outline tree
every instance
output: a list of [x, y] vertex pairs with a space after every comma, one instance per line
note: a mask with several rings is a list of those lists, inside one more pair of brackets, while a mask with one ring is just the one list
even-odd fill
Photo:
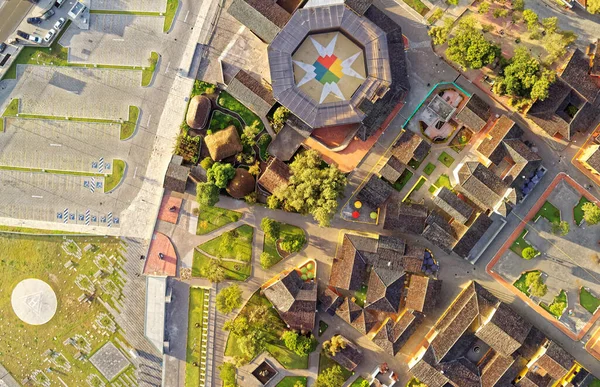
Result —
[[435, 10], [429, 18], [428, 20], [430, 24], [433, 24], [443, 16], [444, 11], [440, 8], [436, 8]]
[[219, 188], [215, 185], [211, 183], [206, 183], [202, 182], [197, 184], [197, 198], [196, 196], [197, 201], [200, 205], [209, 206], [214, 206], [219, 200]]
[[504, 76], [498, 79], [493, 88], [494, 92], [500, 95], [507, 94], [513, 97], [529, 99], [538, 99], [542, 100], [548, 97], [548, 89], [550, 85], [554, 80], [554, 75], [549, 71], [543, 71], [539, 61], [531, 56], [525, 47], [520, 47], [515, 50], [515, 53], [503, 70]]
[[214, 184], [219, 188], [225, 188], [229, 182], [235, 175], [235, 169], [230, 163], [225, 163], [215, 162], [209, 170], [207, 170], [207, 181]]
[[552, 63], [558, 59], [566, 54], [566, 50], [567, 46], [574, 42], [578, 38], [575, 34], [570, 31], [559, 31], [551, 33], [547, 33], [544, 37], [542, 41], [543, 46], [549, 54], [545, 59], [545, 62]]
[[258, 161], [257, 160], [254, 164], [249, 167], [248, 171], [251, 175], [258, 176], [260, 172], [260, 162]]
[[216, 306], [218, 311], [225, 314], [229, 313], [236, 309], [240, 307], [242, 303], [242, 292], [239, 285], [232, 285], [222, 289], [218, 294], [216, 298]]
[[529, 260], [537, 256], [538, 255], [538, 251], [537, 251], [532, 247], [527, 247], [523, 249], [521, 253], [523, 258]]
[[588, 225], [594, 225], [600, 223], [600, 208], [595, 203], [587, 202], [582, 205], [583, 214], [583, 218]]
[[334, 335], [331, 339], [323, 342], [322, 346], [328, 355], [334, 356], [342, 349], [346, 348], [347, 342], [342, 336], [338, 335]]
[[549, 97], [549, 89], [550, 85], [554, 82], [556, 77], [554, 72], [548, 70], [544, 70], [541, 77], [536, 81], [531, 90], [530, 95], [531, 99], [535, 99], [544, 100]]
[[588, 0], [587, 3], [587, 9], [589, 13], [595, 14], [600, 13], [600, 0]]
[[487, 2], [483, 2], [479, 5], [478, 12], [480, 14], [484, 14], [488, 12], [490, 7], [490, 3], [486, 1]]
[[237, 369], [233, 363], [228, 362], [224, 362], [218, 367], [220, 372], [219, 375], [224, 384], [225, 387], [232, 387], [237, 386], [236, 381], [236, 375]]
[[570, 230], [570, 226], [568, 222], [566, 221], [559, 221], [561, 222], [555, 221], [557, 222], [552, 223], [552, 232], [557, 235], [561, 235], [562, 236], [567, 235]]
[[290, 114], [290, 111], [286, 108], [283, 106], [279, 106], [275, 111], [273, 115], [273, 119], [272, 124], [274, 131], [277, 133], [282, 129]]
[[541, 23], [546, 33], [553, 33], [557, 31], [558, 29], [558, 18], [556, 17], [550, 17], [542, 19]]
[[453, 23], [453, 19], [448, 17], [444, 18], [444, 26], [436, 26], [429, 29], [428, 34], [432, 39], [433, 44], [438, 45], [444, 44], [446, 42]]
[[339, 365], [335, 365], [331, 367], [323, 370], [319, 374], [317, 378], [316, 387], [340, 387], [344, 385], [345, 379], [341, 368]]
[[295, 253], [301, 251], [304, 246], [306, 242], [306, 237], [302, 234], [303, 235], [286, 235], [283, 239], [280, 244], [281, 249], [286, 252], [291, 253]]
[[298, 342], [298, 333], [294, 331], [285, 331], [282, 336], [282, 340], [283, 340], [286, 347], [287, 348], [293, 351], [296, 347]]
[[267, 198], [267, 207], [270, 209], [277, 209], [281, 208], [282, 201], [274, 194]]
[[555, 315], [560, 317], [566, 308], [566, 304], [567, 303], [554, 301], [554, 302], [550, 304], [548, 308], [551, 314]]
[[261, 221], [261, 229], [264, 231], [266, 236], [276, 241], [280, 238], [281, 226], [281, 224], [273, 219], [269, 218], [263, 218]]
[[459, 0], [446, 0], [447, 4], [451, 5], [455, 5], [455, 6], [459, 4]]
[[298, 155], [290, 165], [290, 169], [292, 173], [288, 185], [275, 190], [273, 195], [276, 199], [267, 199], [268, 208], [276, 208], [281, 204], [286, 211], [293, 211], [303, 214], [311, 214], [321, 227], [328, 226], [338, 207], [338, 199], [341, 195], [347, 182], [346, 176], [334, 165], [323, 166], [322, 160], [318, 152], [314, 150], [309, 150]]
[[513, 0], [512, 3], [512, 9], [515, 11], [523, 11], [524, 9], [524, 0]]
[[260, 261], [261, 265], [264, 269], [268, 269], [279, 261], [279, 259], [275, 256], [267, 252], [263, 252], [260, 256]]
[[217, 283], [222, 282], [225, 278], [225, 274], [224, 270], [221, 265], [221, 259], [211, 259], [210, 265], [205, 266], [202, 270], [201, 275], [207, 278], [210, 282]]
[[527, 25], [528, 30], [530, 31], [534, 31], [537, 27], [539, 17], [538, 16], [535, 12], [529, 9], [527, 9], [523, 11], [523, 18]]
[[258, 121], [256, 121], [250, 126], [245, 126], [245, 127], [241, 136], [241, 141], [245, 148], [246, 147], [251, 147], [255, 145], [256, 143], [256, 135], [261, 131], [258, 127]]
[[507, 16], [509, 12], [508, 9], [502, 8], [496, 8], [493, 12], [493, 17], [496, 18], [503, 18]]
[[207, 170], [211, 168], [214, 163], [214, 162], [211, 157], [206, 157], [200, 162], [200, 166], [204, 169]]
[[296, 381], [293, 387], [305, 387], [305, 382], [299, 380], [297, 381]]
[[527, 274], [525, 280], [525, 284], [529, 290], [530, 294], [537, 297], [543, 297], [547, 292], [547, 286], [542, 282], [541, 276], [539, 272], [531, 272]]
[[245, 196], [244, 199], [248, 204], [255, 204], [257, 201], [257, 193], [255, 192], [251, 192], [251, 193]]
[[457, 63], [465, 69], [478, 69], [492, 62], [497, 55], [499, 49], [490, 42], [486, 40], [482, 32], [475, 28], [474, 21], [469, 18], [460, 20], [456, 35], [449, 40], [446, 54], [449, 59]]

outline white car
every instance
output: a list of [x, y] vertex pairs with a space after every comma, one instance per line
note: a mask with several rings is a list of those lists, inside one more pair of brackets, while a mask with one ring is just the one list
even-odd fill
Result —
[[51, 30], [50, 29], [46, 35], [43, 40], [46, 42], [50, 42], [55, 35], [56, 34], [56, 30], [52, 29]]
[[30, 35], [28, 39], [29, 40], [37, 44], [41, 44], [43, 40], [42, 39], [42, 38], [36, 35]]
[[66, 21], [64, 17], [63, 19], [62, 16], [54, 25], [54, 29], [57, 31], [61, 29], [64, 25]]

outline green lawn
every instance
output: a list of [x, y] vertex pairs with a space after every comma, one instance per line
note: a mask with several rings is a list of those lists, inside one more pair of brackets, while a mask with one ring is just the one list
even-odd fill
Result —
[[[203, 345], [202, 340], [204, 313], [205, 308], [204, 301], [205, 290], [197, 287], [190, 288], [188, 318], [188, 329], [186, 354], [185, 383], [185, 387], [198, 386], [200, 382], [201, 375], [200, 371], [202, 367], [194, 366], [193, 363], [201, 364], [202, 350]], [[200, 324], [197, 329], [196, 324]]]
[[526, 285], [525, 284], [525, 279], [527, 274], [531, 272], [535, 272], [541, 275], [541, 272], [537, 270], [536, 270], [531, 271], [522, 273], [520, 277], [513, 284], [515, 287], [529, 297], [530, 294], [528, 289]]
[[437, 189], [438, 188], [445, 187], [451, 190], [453, 189], [451, 185], [450, 180], [448, 176], [444, 174], [442, 174], [429, 189], [429, 193], [434, 193]]
[[596, 378], [595, 377], [593, 381], [592, 379], [592, 381], [589, 385], [589, 387], [600, 387], [600, 380]]
[[[540, 304], [538, 304], [557, 319], [559, 319], [567, 308], [567, 296], [565, 291], [563, 290], [562, 289], [558, 295], [554, 297], [553, 301], [550, 305], [546, 305], [544, 302], [540, 302]], [[562, 310], [555, 312], [552, 311], [550, 307], [555, 304], [558, 304], [556, 303], [560, 303], [564, 304], [564, 308]]]
[[536, 221], [540, 217], [546, 218], [550, 223], [560, 222], [561, 220], [560, 211], [550, 202], [546, 201], [542, 207], [537, 213], [534, 218]]
[[179, 0], [167, 0], [167, 5], [166, 10], [163, 30], [165, 33], [170, 31], [176, 14], [177, 9], [179, 5]]
[[307, 383], [307, 379], [306, 377], [298, 376], [286, 376], [275, 386], [278, 387], [295, 387], [296, 383], [300, 382], [302, 386], [306, 387]]
[[579, 227], [583, 221], [583, 212], [582, 207], [585, 203], [589, 202], [589, 200], [583, 196], [582, 196], [577, 204], [573, 209], [574, 220]]
[[429, 163], [424, 167], [423, 171], [426, 175], [430, 176], [436, 168], [435, 164]]
[[264, 133], [264, 134], [260, 136], [258, 141], [257, 142], [257, 143], [259, 150], [260, 159], [266, 162], [269, 156], [267, 149], [272, 140], [272, 138], [268, 133]]
[[362, 382], [366, 380], [367, 379], [361, 378], [363, 377], [359, 377], [348, 387], [361, 387]]
[[148, 66], [143, 68], [142, 73], [142, 86], [145, 87], [149, 85], [153, 78], [154, 72], [155, 72], [157, 63], [159, 58], [159, 54], [155, 52], [151, 52], [151, 55], [149, 60], [149, 64]]
[[418, 0], [403, 0], [404, 2], [416, 11], [422, 16], [426, 15], [429, 11], [429, 9], [422, 1]]
[[328, 328], [328, 324], [322, 320], [319, 321], [319, 326], [318, 335], [319, 337], [323, 335], [327, 329]]
[[524, 238], [527, 235], [528, 231], [527, 229], [524, 229], [520, 235], [513, 243], [510, 247], [511, 252], [512, 251], [520, 257], [524, 259], [525, 259], [522, 255], [522, 251], [526, 248], [531, 247], [535, 249], [535, 248], [528, 243]]
[[455, 160], [454, 158], [444, 151], [438, 158], [438, 161], [442, 162], [446, 167], [450, 167]]
[[243, 215], [239, 212], [238, 212], [218, 207], [200, 206], [198, 214], [198, 221], [196, 235], [203, 235], [211, 232], [230, 223], [236, 222], [240, 220]]
[[[277, 250], [276, 245], [276, 241], [272, 238], [265, 235], [263, 243], [263, 252], [266, 252], [279, 259], [272, 266], [277, 263], [283, 258]], [[280, 239], [282, 239], [286, 236], [304, 236], [305, 234], [303, 229], [299, 227], [283, 223], [281, 223]]]
[[19, 100], [20, 99], [16, 98], [11, 100], [11, 101], [6, 108], [3, 114], [1, 115], [4, 117], [11, 117], [16, 116], [19, 112]]
[[593, 314], [595, 313], [597, 309], [600, 305], [600, 300], [591, 293], [586, 289], [582, 287], [580, 290], [580, 305]]
[[[0, 281], [2, 288], [0, 295], [0, 317], [3, 333], [0, 337], [0, 354], [2, 365], [18, 380], [22, 380], [36, 370], [46, 370], [50, 365], [43, 353], [50, 348], [63, 356], [72, 366], [70, 370], [56, 369], [57, 372], [45, 373], [52, 385], [79, 386], [90, 374], [104, 379], [90, 362], [80, 362], [74, 358], [77, 351], [74, 346], [63, 342], [80, 334], [84, 339], [77, 339], [78, 343], [90, 345], [86, 353], [93, 353], [109, 341], [125, 351], [117, 340], [127, 343], [119, 328], [116, 334], [94, 328], [102, 315], [109, 313], [99, 300], [103, 301], [114, 307], [119, 302], [124, 302], [122, 291], [125, 281], [122, 268], [124, 245], [119, 238], [88, 236], [56, 236], [0, 234], [0, 250], [4, 253], [0, 260]], [[38, 326], [25, 325], [12, 311], [11, 302], [12, 291], [18, 283], [27, 278], [37, 278], [43, 280], [53, 288], [58, 302], [57, 312], [48, 323]], [[76, 300], [83, 292], [75, 283], [79, 275], [82, 283], [90, 283], [98, 268], [94, 262], [101, 253], [105, 258], [101, 261], [110, 263], [115, 271], [94, 283], [95, 299], [90, 303], [80, 303]], [[67, 261], [72, 261], [76, 270], [64, 268]], [[67, 255], [81, 251], [81, 259]], [[135, 379], [135, 372], [130, 368], [126, 373]], [[84, 250], [88, 244], [92, 245], [92, 249]], [[105, 315], [103, 321], [111, 318]]]
[[125, 140], [131, 137], [134, 133], [137, 126], [140, 109], [136, 106], [130, 105], [129, 108], [129, 115], [128, 120], [121, 124], [120, 139]]
[[114, 158], [112, 168], [112, 174], [105, 176], [104, 187], [104, 192], [107, 193], [111, 191], [116, 188], [123, 179], [126, 169], [126, 165], [125, 161]]
[[[336, 365], [338, 365], [339, 364], [326, 355], [322, 352], [321, 352], [319, 356], [319, 374], [324, 370], [332, 367]], [[341, 369], [345, 380], [346, 380], [354, 374], [353, 372], [349, 371], [343, 367], [341, 365], [340, 367]]]
[[[254, 228], [248, 225], [243, 225], [235, 229], [227, 232], [211, 240], [200, 245], [199, 248], [209, 254], [221, 258], [234, 259], [245, 262], [250, 262], [252, 257], [252, 243]], [[231, 238], [229, 243], [223, 244], [222, 241], [226, 238]], [[225, 236], [226, 233], [230, 236]]]
[[[220, 266], [224, 269], [226, 279], [240, 281], [244, 281], [250, 276], [251, 270], [251, 265], [248, 263], [244, 264], [230, 261], [222, 261]], [[196, 249], [194, 252], [192, 270], [192, 277], [204, 278], [202, 274], [204, 268], [210, 265], [215, 264], [214, 260]]]
[[408, 169], [405, 169], [398, 179], [393, 185], [393, 186], [397, 191], [401, 191], [404, 186], [409, 182], [413, 175], [413, 172]]
[[244, 122], [246, 126], [250, 126], [257, 122], [257, 127], [263, 130], [264, 126], [261, 119], [254, 113], [248, 108], [228, 93], [226, 91], [222, 91], [219, 95], [218, 102], [219, 105], [231, 111], [238, 113]]
[[235, 126], [239, 133], [243, 130], [242, 125], [239, 120], [232, 116], [228, 114], [215, 110], [213, 111], [209, 125], [209, 129], [213, 132], [217, 132], [217, 131], [225, 129], [231, 125]]
[[366, 300], [366, 296], [368, 288], [366, 284], [361, 285], [361, 289], [355, 292], [354, 295], [356, 299], [355, 303], [362, 307], [363, 308]]
[[[287, 369], [308, 369], [308, 356], [299, 356], [286, 348], [280, 338], [283, 332], [287, 329], [285, 323], [281, 319], [267, 298], [262, 295], [257, 290], [240, 311], [237, 318], [240, 316], [248, 316], [257, 307], [263, 305], [268, 307], [268, 313], [270, 313], [274, 323], [268, 327], [264, 326], [265, 330], [264, 332], [267, 338], [266, 350]], [[225, 350], [225, 356], [239, 356], [244, 353], [240, 346], [241, 345], [235, 333], [229, 333]], [[260, 353], [257, 353], [250, 357], [244, 360], [249, 361]]]
[[63, 235], [75, 234], [80, 235], [83, 233], [77, 232], [69, 232], [58, 230], [46, 230], [30, 228], [22, 227], [17, 227], [0, 225], [0, 233], [4, 232], [9, 233], [33, 234], [53, 234]]
[[419, 161], [413, 158], [408, 163], [409, 166], [414, 169], [417, 170], [421, 164], [424, 160]]
[[216, 85], [204, 81], [198, 80], [194, 81], [194, 86], [191, 95], [191, 97], [198, 95], [199, 95], [209, 92], [207, 91], [212, 91], [216, 90]]

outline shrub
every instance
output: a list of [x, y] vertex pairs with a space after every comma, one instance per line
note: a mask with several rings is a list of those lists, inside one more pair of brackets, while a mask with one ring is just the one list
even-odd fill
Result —
[[480, 14], [484, 14], [488, 12], [490, 7], [490, 3], [486, 2], [484, 2], [479, 5], [478, 12]]
[[188, 135], [187, 131], [181, 131], [176, 140], [176, 145], [175, 154], [183, 157], [185, 162], [194, 164], [198, 163], [199, 154], [201, 138], [200, 136], [193, 137]]
[[301, 251], [304, 246], [306, 242], [306, 239], [304, 235], [289, 235], [284, 237], [280, 245], [282, 249], [286, 252], [291, 253], [295, 253]]
[[532, 247], [526, 247], [526, 248], [522, 250], [522, 257], [529, 260], [535, 257], [540, 253]]
[[220, 188], [225, 188], [229, 182], [235, 175], [235, 168], [231, 164], [225, 163], [215, 162], [207, 172], [207, 181], [214, 184]]
[[270, 218], [263, 218], [261, 221], [261, 228], [265, 233], [265, 235], [272, 239], [277, 240], [280, 238], [281, 227], [280, 223]]
[[534, 31], [532, 30], [537, 29], [538, 19], [538, 15], [533, 11], [529, 9], [527, 9], [523, 11], [523, 18], [527, 25], [527, 27], [529, 31]]
[[210, 157], [206, 157], [200, 162], [200, 166], [207, 171], [207, 170], [211, 168], [214, 163], [214, 162]]
[[429, 18], [428, 20], [430, 24], [433, 24], [439, 20], [443, 15], [443, 10], [440, 8], [436, 8], [435, 10]]
[[255, 204], [257, 201], [257, 193], [255, 192], [251, 192], [251, 193], [245, 196], [244, 199], [248, 204]]
[[493, 17], [496, 18], [503, 18], [507, 16], [508, 16], [509, 11], [506, 9], [502, 8], [498, 8], [493, 11]]
[[273, 117], [272, 126], [275, 132], [277, 133], [282, 129], [290, 114], [290, 112], [286, 107], [282, 106], [279, 106], [275, 111], [273, 115]]
[[594, 225], [600, 222], [600, 208], [596, 204], [591, 202], [588, 202], [582, 205], [583, 214], [583, 218], [588, 225]]
[[261, 266], [265, 269], [267, 269], [271, 267], [279, 261], [278, 257], [276, 257], [273, 255], [267, 252], [263, 252], [260, 256], [260, 262]]
[[512, 9], [516, 11], [523, 11], [524, 9], [524, 0], [513, 0], [512, 3]]

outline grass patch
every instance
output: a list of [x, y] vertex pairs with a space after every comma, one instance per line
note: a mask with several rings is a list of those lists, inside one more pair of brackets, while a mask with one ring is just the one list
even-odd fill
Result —
[[600, 387], [600, 380], [596, 378], [594, 378], [589, 385], [589, 387]]
[[259, 149], [259, 153], [261, 160], [266, 161], [268, 160], [269, 154], [267, 150], [267, 149], [270, 144], [272, 140], [272, 138], [268, 133], [264, 133], [264, 134], [260, 136], [258, 141], [257, 142], [258, 147]]
[[306, 377], [298, 376], [286, 376], [275, 386], [278, 387], [295, 387], [299, 382], [301, 386], [307, 387], [307, 379]]
[[418, 0], [403, 0], [406, 4], [412, 8], [422, 16], [426, 15], [429, 11], [429, 9], [422, 1]]
[[[557, 319], [559, 319], [567, 308], [567, 296], [565, 291], [561, 290], [559, 294], [554, 297], [553, 301], [550, 305], [546, 305], [543, 301], [538, 304]], [[553, 306], [560, 305], [561, 304], [565, 306], [558, 310], [554, 310]]]
[[582, 196], [577, 204], [573, 209], [573, 213], [574, 219], [577, 225], [579, 226], [581, 225], [583, 221], [583, 217], [584, 213], [583, 212], [582, 207], [584, 204], [589, 202], [589, 200], [584, 196]]
[[[61, 236], [2, 234], [0, 238], [0, 251], [5, 253], [0, 259], [0, 281], [3, 290], [0, 294], [0, 318], [3, 325], [3, 333], [0, 337], [2, 364], [15, 379], [22, 380], [37, 369], [44, 370], [50, 367], [43, 353], [50, 348], [59, 353], [73, 366], [69, 371], [46, 373], [51, 385], [61, 385], [58, 376], [68, 386], [80, 386], [89, 374], [98, 374], [92, 363], [75, 360], [74, 356], [77, 351], [74, 346], [63, 343], [68, 339], [78, 335], [84, 336], [84, 340], [78, 342], [89, 344], [89, 353], [93, 353], [109, 341], [115, 342], [116, 347], [122, 347], [116, 340], [127, 342], [118, 329], [116, 333], [96, 334], [97, 329], [93, 327], [102, 313], [109, 313], [97, 298], [114, 306], [117, 299], [123, 297], [121, 293], [124, 283], [121, 264], [123, 260], [121, 253], [124, 246], [120, 239], [111, 237], [81, 236], [68, 236], [73, 242], [68, 242]], [[48, 283], [54, 290], [59, 306], [56, 313], [50, 322], [42, 326], [29, 326], [17, 318], [11, 307], [11, 292], [17, 284], [26, 278], [38, 278]], [[74, 283], [79, 275], [87, 275], [89, 281], [98, 269], [93, 260], [102, 253], [115, 270], [104, 278], [95, 283], [95, 300], [90, 303], [81, 304], [77, 300], [83, 291]], [[100, 284], [108, 280], [113, 281], [108, 294]], [[77, 271], [63, 267], [67, 261], [72, 261]], [[81, 260], [67, 254], [81, 251]], [[84, 250], [88, 244], [92, 244], [92, 249]]]
[[4, 117], [11, 117], [16, 116], [19, 112], [19, 100], [20, 99], [16, 98], [11, 100], [11, 101], [6, 108], [2, 115]]
[[409, 182], [413, 175], [413, 172], [406, 168], [395, 183], [393, 183], [393, 187], [398, 191], [401, 191], [405, 185]]
[[[339, 364], [329, 357], [322, 352], [321, 352], [319, 356], [319, 367], [318, 369], [320, 374], [325, 370]], [[342, 373], [344, 377], [344, 380], [346, 380], [354, 374], [352, 371], [348, 371], [345, 367], [340, 366]]]
[[209, 233], [230, 223], [238, 222], [242, 216], [242, 214], [238, 212], [217, 207], [203, 206], [199, 206], [198, 221], [196, 233], [198, 235], [203, 235]]
[[413, 158], [408, 163], [409, 166], [414, 169], [417, 170], [423, 161], [424, 159], [420, 161], [417, 160]]
[[430, 186], [429, 191], [429, 192], [433, 194], [438, 188], [445, 187], [449, 189], [449, 190], [453, 190], [452, 186], [451, 185], [450, 180], [448, 176], [444, 174], [443, 174], [439, 176], [439, 177], [435, 182], [435, 183]]
[[421, 386], [421, 384], [418, 379], [413, 377], [413, 378], [410, 379], [406, 387], [410, 387]]
[[[204, 306], [204, 298], [205, 290], [197, 287], [190, 287], [188, 319], [188, 329], [186, 355], [185, 380], [185, 386], [199, 386], [201, 375], [201, 367], [194, 366], [193, 363], [200, 364], [202, 353], [202, 335], [204, 331], [203, 326]], [[200, 328], [196, 328], [196, 324], [199, 324]]]
[[511, 252], [512, 251], [520, 257], [523, 258], [522, 253], [522, 251], [526, 248], [530, 247], [536, 249], [528, 243], [524, 238], [527, 235], [528, 231], [527, 229], [524, 229], [520, 235], [513, 243], [510, 247]]
[[436, 167], [434, 164], [430, 163], [428, 163], [424, 168], [423, 172], [427, 175], [431, 175], [436, 168]]
[[[251, 264], [246, 264], [228, 261], [222, 261], [220, 265], [224, 270], [226, 279], [240, 281], [244, 281], [250, 276], [251, 268]], [[194, 250], [192, 269], [192, 277], [205, 278], [202, 274], [205, 268], [210, 265], [215, 264], [216, 261], [210, 257], [197, 250]]]
[[125, 140], [131, 137], [134, 133], [137, 126], [139, 115], [139, 109], [137, 106], [129, 105], [129, 115], [128, 120], [121, 124], [120, 139]]
[[541, 217], [545, 218], [551, 223], [555, 223], [555, 222], [559, 223], [561, 220], [560, 211], [554, 205], [547, 201], [546, 201], [540, 210], [536, 213], [535, 218], [535, 222]]
[[166, 33], [170, 31], [177, 11], [179, 4], [179, 0], [167, 0], [167, 4], [166, 8], [163, 31], [164, 32]]
[[455, 160], [454, 158], [444, 151], [438, 158], [438, 161], [442, 162], [446, 167], [450, 167]]
[[79, 232], [70, 232], [58, 230], [47, 230], [31, 228], [0, 225], [0, 233], [4, 232], [7, 233], [33, 234], [46, 234], [67, 235], [74, 234], [79, 235], [84, 234]]
[[242, 125], [238, 119], [228, 114], [215, 110], [212, 114], [211, 119], [209, 124], [209, 128], [212, 132], [216, 132], [225, 129], [231, 125], [235, 126], [239, 133], [243, 130]]
[[368, 288], [368, 286], [364, 284], [363, 283], [360, 290], [356, 291], [354, 294], [355, 299], [355, 303], [362, 307], [364, 307], [364, 305], [366, 301], [366, 296]]
[[235, 229], [227, 232], [211, 240], [200, 245], [199, 248], [209, 254], [220, 258], [233, 259], [245, 262], [250, 262], [252, 255], [252, 243], [254, 228], [248, 225], [243, 225]]
[[521, 274], [521, 275], [513, 284], [516, 288], [527, 296], [529, 297], [530, 295], [529, 290], [525, 283], [526, 277], [528, 273], [534, 272], [538, 274], [539, 276], [542, 273], [538, 270], [532, 270], [534, 271], [525, 272]]
[[263, 130], [264, 126], [261, 119], [254, 113], [248, 108], [228, 93], [226, 91], [222, 91], [219, 95], [218, 104], [224, 108], [239, 114], [243, 121], [246, 126], [252, 126], [254, 122], [258, 122], [257, 127]]
[[598, 307], [600, 307], [600, 299], [599, 299], [586, 289], [582, 287], [580, 290], [580, 305], [590, 312], [591, 314], [595, 313]]
[[350, 386], [351, 387], [361, 387], [363, 382], [367, 380], [362, 377], [358, 377]]
[[[308, 356], [302, 357], [287, 349], [280, 338], [284, 331], [287, 330], [285, 323], [281, 319], [267, 298], [262, 295], [257, 290], [240, 311], [237, 318], [250, 315], [255, 308], [262, 306], [266, 306], [270, 315], [269, 321], [274, 322], [267, 326], [263, 326], [267, 342], [265, 349], [278, 361], [287, 369], [308, 369]], [[240, 347], [241, 344], [236, 333], [230, 332], [227, 341], [225, 351], [225, 356], [241, 356], [244, 352]], [[249, 361], [260, 353], [257, 353], [249, 358], [243, 359]]]
[[[305, 234], [303, 229], [299, 227], [283, 223], [281, 223], [280, 240], [287, 236], [295, 237], [298, 236], [304, 236]], [[276, 263], [280, 261], [282, 258], [277, 249], [275, 240], [265, 235], [263, 243], [263, 251], [268, 253], [275, 257], [279, 258]]]
[[107, 193], [111, 191], [116, 188], [123, 179], [126, 167], [125, 161], [118, 159], [113, 159], [113, 165], [112, 174], [105, 176], [104, 187], [104, 192]]
[[145, 87], [149, 85], [152, 80], [156, 67], [159, 58], [159, 54], [155, 52], [151, 52], [151, 55], [149, 61], [149, 66], [143, 68], [142, 73], [142, 86]]
[[320, 320], [319, 323], [318, 335], [319, 337], [323, 335], [327, 329], [328, 328], [328, 324], [322, 320]]
[[197, 79], [194, 83], [193, 89], [191, 94], [191, 98], [197, 95], [199, 95], [210, 92], [214, 92], [215, 89], [216, 91], [216, 85], [204, 81], [198, 80]]

